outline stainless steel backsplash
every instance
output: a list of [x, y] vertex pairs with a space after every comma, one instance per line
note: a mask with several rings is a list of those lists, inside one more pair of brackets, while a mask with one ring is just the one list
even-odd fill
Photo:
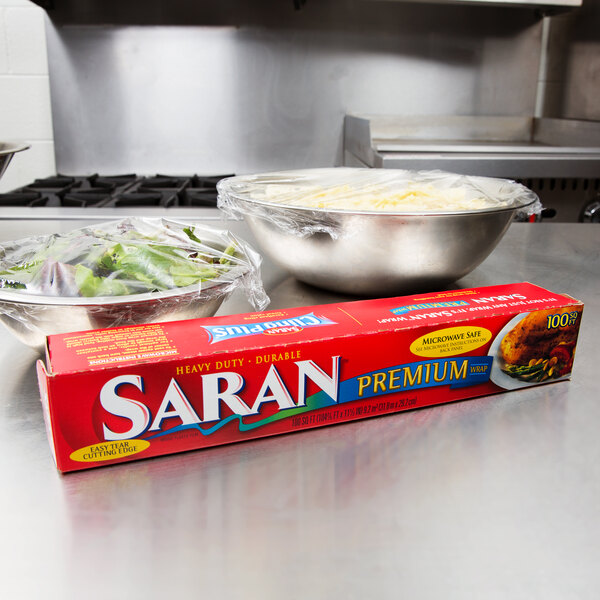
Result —
[[269, 15], [273, 2], [253, 3], [254, 11], [242, 11], [238, 22], [234, 13], [169, 17], [152, 2], [151, 18], [136, 18], [131, 9], [105, 17], [99, 8], [73, 16], [48, 12], [48, 46], [57, 167], [60, 172], [212, 173], [253, 171], [342, 164], [342, 121], [345, 113], [416, 114], [531, 115], [535, 109], [542, 21], [531, 10], [490, 7], [439, 7], [381, 2], [330, 1], [308, 4], [299, 12], [288, 6]]

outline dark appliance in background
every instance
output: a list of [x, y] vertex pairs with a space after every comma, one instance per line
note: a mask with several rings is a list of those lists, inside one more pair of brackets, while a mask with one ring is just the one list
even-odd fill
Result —
[[133, 174], [73, 176], [59, 174], [54, 176], [36, 180], [30, 184], [8, 193], [0, 193], [0, 207], [49, 207], [82, 208], [113, 208], [126, 207], [130, 208], [159, 207], [216, 207], [217, 201], [216, 185], [219, 180], [232, 175], [211, 175], [172, 176], [168, 175], [141, 176]]
[[563, 222], [589, 222], [600, 223], [600, 177], [594, 178], [529, 178], [515, 180], [537, 193], [544, 207], [542, 214], [542, 220], [553, 220]]

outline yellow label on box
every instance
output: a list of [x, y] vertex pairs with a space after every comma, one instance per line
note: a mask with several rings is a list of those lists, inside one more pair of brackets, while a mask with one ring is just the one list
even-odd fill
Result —
[[130, 440], [108, 441], [84, 447], [72, 452], [70, 456], [71, 459], [80, 462], [94, 462], [120, 459], [126, 456], [138, 453], [146, 449], [151, 445], [149, 441], [138, 439]]
[[490, 341], [492, 336], [491, 331], [485, 328], [474, 326], [458, 326], [429, 332], [413, 341], [410, 347], [411, 352], [418, 356], [432, 358], [451, 356], [463, 354], [476, 349], [484, 345]]

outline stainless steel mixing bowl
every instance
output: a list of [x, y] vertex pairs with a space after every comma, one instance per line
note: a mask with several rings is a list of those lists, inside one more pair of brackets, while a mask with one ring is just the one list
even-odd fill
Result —
[[109, 327], [180, 320], [212, 316], [234, 287], [231, 283], [208, 286], [199, 293], [197, 285], [167, 291], [116, 297], [105, 297], [87, 298], [77, 297], [27, 296], [25, 302], [22, 294], [9, 290], [1, 290], [0, 303], [0, 320], [10, 332], [27, 345], [39, 351], [44, 349], [47, 335]]
[[[262, 185], [284, 185], [287, 194], [290, 183], [302, 183], [303, 173], [308, 173], [307, 180], [318, 181], [319, 169], [225, 179], [219, 185], [219, 204], [223, 209], [244, 217], [263, 252], [301, 281], [338, 293], [375, 297], [411, 293], [439, 289], [463, 277], [480, 264], [494, 249], [508, 228], [516, 211], [539, 201], [534, 193], [514, 182], [477, 177], [477, 185], [492, 197], [497, 186], [514, 200], [499, 207], [467, 211], [405, 212], [357, 211], [326, 208], [313, 208], [281, 203], [272, 195], [273, 200], [256, 199], [252, 193]], [[342, 179], [350, 171], [364, 171], [353, 169], [341, 169]], [[294, 173], [300, 174], [298, 180], [294, 180]], [[390, 170], [385, 170], [386, 176], [390, 177]]]
[[344, 233], [336, 239], [325, 233], [315, 233], [306, 237], [290, 235], [270, 221], [249, 215], [247, 221], [262, 250], [301, 281], [339, 293], [372, 296], [382, 296], [438, 289], [461, 278], [480, 264], [494, 249], [510, 224], [514, 211], [504, 210], [481, 214], [439, 215], [377, 215], [369, 214], [335, 215], [337, 224]]

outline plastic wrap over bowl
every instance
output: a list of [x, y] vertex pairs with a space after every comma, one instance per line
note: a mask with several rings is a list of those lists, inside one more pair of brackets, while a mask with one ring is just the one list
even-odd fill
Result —
[[534, 215], [542, 209], [537, 196], [524, 186], [508, 180], [458, 175], [438, 171], [424, 172], [383, 169], [334, 168], [301, 170], [232, 177], [218, 183], [219, 207], [227, 213], [245, 218], [263, 252], [301, 281], [338, 293], [367, 296], [385, 296], [438, 289], [459, 279], [479, 265], [495, 248], [517, 213]]
[[34, 237], [0, 244], [0, 320], [20, 341], [40, 351], [44, 346], [47, 335], [126, 325], [134, 325], [212, 316], [227, 297], [237, 288], [242, 289], [255, 309], [264, 308], [268, 302], [260, 277], [260, 256], [245, 242], [227, 231], [165, 219], [130, 218], [75, 230], [65, 234]]

